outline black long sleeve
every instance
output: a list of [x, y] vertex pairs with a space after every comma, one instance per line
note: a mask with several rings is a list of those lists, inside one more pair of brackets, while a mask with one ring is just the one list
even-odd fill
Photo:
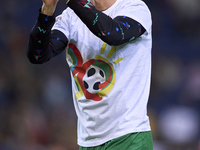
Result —
[[31, 63], [38, 64], [40, 64], [46, 62], [63, 51], [67, 45], [68, 44], [68, 40], [65, 35], [61, 32], [57, 30], [50, 31], [53, 25], [55, 22], [55, 17], [53, 16], [49, 16], [39, 13], [39, 15], [36, 23], [31, 31], [28, 43], [27, 52], [27, 56]]
[[144, 27], [141, 24], [134, 20], [128, 17], [124, 16], [117, 16], [117, 17], [113, 19], [102, 12], [96, 9], [92, 3], [90, 1], [86, 0], [70, 0], [68, 4], [69, 7], [74, 10], [74, 11], [90, 30], [94, 34], [110, 45], [115, 45], [115, 46], [134, 40], [143, 34], [145, 31]]
[[[97, 10], [92, 3], [84, 3], [80, 0], [71, 0], [68, 4], [69, 7], [74, 10], [74, 11], [78, 16], [87, 26], [90, 30], [92, 32], [102, 40], [110, 45], [116, 46], [134, 40], [143, 34], [145, 31], [144, 27], [141, 24], [134, 20], [125, 16], [118, 16], [113, 19], [108, 16], [102, 12]], [[30, 34], [27, 51], [27, 56], [31, 63], [40, 64], [49, 61], [53, 57], [61, 53], [66, 47], [68, 43], [67, 37], [61, 32], [57, 30], [50, 31], [55, 22], [55, 16], [49, 16], [39, 13], [37, 21]]]

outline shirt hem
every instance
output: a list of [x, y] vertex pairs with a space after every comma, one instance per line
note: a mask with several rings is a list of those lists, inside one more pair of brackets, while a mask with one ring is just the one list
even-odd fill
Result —
[[78, 140], [78, 145], [84, 147], [93, 147], [101, 145], [109, 141], [122, 136], [130, 133], [145, 132], [151, 131], [150, 127], [149, 129], [145, 129], [131, 130], [130, 132], [130, 130], [116, 135], [112, 137], [105, 139], [97, 141], [96, 142], [92, 141], [82, 142]]

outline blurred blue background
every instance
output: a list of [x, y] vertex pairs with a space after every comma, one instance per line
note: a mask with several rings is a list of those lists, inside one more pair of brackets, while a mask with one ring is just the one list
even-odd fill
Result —
[[[39, 65], [30, 64], [26, 56], [26, 47], [30, 31], [37, 18], [38, 10], [43, 3], [39, 0], [1, 0], [0, 11], [0, 150], [77, 150], [76, 137], [76, 116], [71, 95], [71, 85], [69, 73], [69, 69], [65, 60], [65, 52], [45, 64]], [[154, 142], [154, 150], [200, 150], [200, 8], [200, 0], [144, 0], [152, 12], [153, 26], [152, 73], [152, 79], [151, 90], [148, 108], [148, 113], [150, 118]], [[60, 0], [56, 11], [56, 15], [60, 14], [66, 7], [65, 1]]]

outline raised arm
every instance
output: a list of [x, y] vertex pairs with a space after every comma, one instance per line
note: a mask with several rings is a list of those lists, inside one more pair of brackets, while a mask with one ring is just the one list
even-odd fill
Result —
[[68, 5], [79, 17], [86, 25], [90, 30], [92, 32], [97, 36], [110, 45], [115, 45], [115, 46], [134, 40], [140, 36], [146, 31], [142, 25], [133, 19], [126, 16], [118, 16], [114, 18], [113, 19], [105, 14], [101, 11], [97, 10], [90, 0], [69, 0]]
[[65, 35], [61, 32], [57, 30], [50, 31], [55, 22], [54, 11], [55, 11], [58, 0], [43, 0], [43, 5], [39, 13], [38, 18], [36, 23], [31, 31], [28, 43], [27, 52], [27, 56], [31, 63], [38, 64], [40, 64], [46, 62], [63, 51], [67, 45], [68, 41], [68, 40]]

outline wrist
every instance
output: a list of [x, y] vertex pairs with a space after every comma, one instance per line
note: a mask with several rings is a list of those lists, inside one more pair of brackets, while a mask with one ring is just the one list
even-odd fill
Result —
[[41, 13], [45, 15], [52, 16], [53, 16], [54, 13], [56, 8], [56, 5], [46, 6], [44, 3], [41, 9]]

